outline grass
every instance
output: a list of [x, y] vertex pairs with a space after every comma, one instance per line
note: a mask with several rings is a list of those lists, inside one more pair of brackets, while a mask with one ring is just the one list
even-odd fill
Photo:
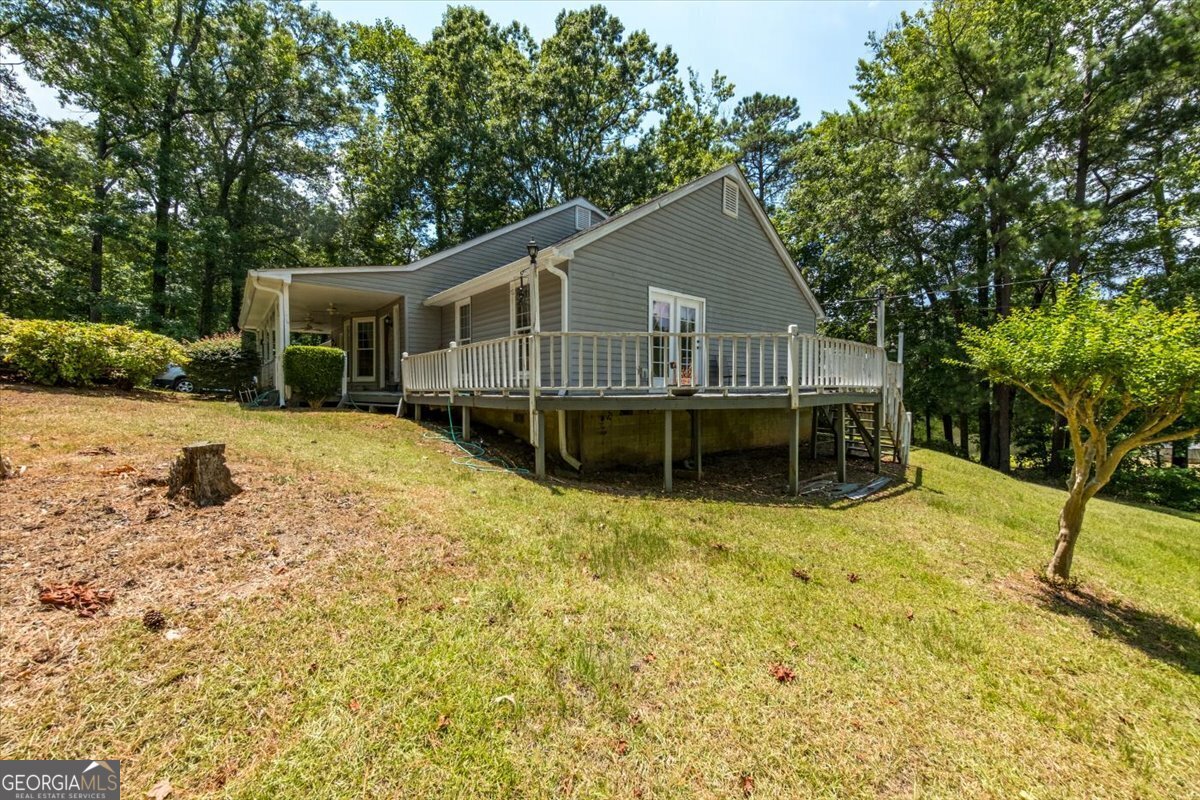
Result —
[[[221, 438], [233, 463], [248, 461], [268, 475], [261, 502], [285, 502], [296, 476], [315, 476], [332, 492], [353, 492], [380, 515], [342, 557], [294, 566], [295, 579], [277, 591], [165, 611], [188, 635], [174, 643], [141, 628], [137, 608], [96, 619], [67, 667], [43, 681], [4, 679], [0, 758], [120, 757], [129, 797], [166, 777], [181, 797], [740, 797], [751, 777], [754, 797], [1180, 797], [1194, 791], [1200, 758], [1200, 517], [1093, 500], [1077, 556], [1078, 593], [1051, 593], [1032, 578], [1049, 555], [1061, 492], [1016, 481], [934, 451], [914, 452], [911, 484], [875, 502], [832, 508], [615, 492], [460, 469], [411, 422], [362, 413], [245, 413], [230, 404], [6, 389], [0, 396], [0, 450], [32, 468], [25, 481], [82, 447], [105, 443], [122, 453], [152, 450], [156, 458], [193, 439]], [[795, 681], [780, 684], [769, 671], [778, 662], [795, 671]], [[4, 551], [20, 559], [21, 536], [5, 530]], [[65, 612], [53, 612], [49, 624], [67, 625]]]

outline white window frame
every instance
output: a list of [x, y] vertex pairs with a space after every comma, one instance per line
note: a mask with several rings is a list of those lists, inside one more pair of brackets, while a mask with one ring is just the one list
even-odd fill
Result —
[[510, 282], [509, 287], [510, 329], [510, 335], [522, 335], [531, 333], [533, 320], [532, 293], [531, 283], [527, 282], [524, 285], [524, 289], [528, 294], [530, 306], [529, 313], [529, 324], [522, 328], [518, 328], [517, 323], [517, 293], [522, 284], [520, 280]]
[[[472, 339], [473, 327], [473, 310], [471, 304], [471, 299], [467, 298], [456, 302], [454, 306], [454, 341], [461, 345], [470, 343]], [[462, 309], [467, 308], [468, 316], [467, 335], [463, 337], [462, 324]]]
[[[738, 182], [726, 176], [722, 183], [722, 211], [725, 215], [736, 219], [738, 215], [740, 203], [740, 190]], [[733, 204], [731, 211], [727, 200], [731, 190], [733, 193]]]
[[[349, 342], [353, 364], [353, 381], [358, 382], [375, 382], [378, 378], [378, 363], [379, 358], [378, 335], [378, 319], [374, 316], [360, 316], [351, 318], [351, 341]], [[358, 341], [358, 327], [360, 323], [371, 323], [372, 341], [371, 359], [372, 373], [368, 375], [361, 374]]]

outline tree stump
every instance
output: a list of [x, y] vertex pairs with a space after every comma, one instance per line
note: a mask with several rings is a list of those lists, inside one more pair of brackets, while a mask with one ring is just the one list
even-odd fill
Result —
[[196, 505], [202, 507], [221, 504], [243, 490], [233, 482], [224, 457], [225, 443], [197, 442], [182, 448], [182, 454], [172, 466], [169, 475], [167, 498], [173, 498], [183, 493]]

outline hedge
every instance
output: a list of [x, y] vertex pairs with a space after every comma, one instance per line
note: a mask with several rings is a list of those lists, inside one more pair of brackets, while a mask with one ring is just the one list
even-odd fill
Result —
[[341, 393], [343, 369], [343, 351], [337, 348], [315, 346], [293, 345], [284, 350], [284, 368], [285, 382], [291, 389], [293, 394], [313, 408], [319, 408], [330, 397]]
[[187, 357], [182, 346], [171, 338], [120, 325], [44, 320], [25, 320], [0, 316], [0, 358], [22, 377], [32, 382], [48, 385], [86, 386], [101, 383], [110, 383], [125, 387], [146, 385], [171, 364], [186, 365]]
[[185, 345], [185, 350], [189, 360], [187, 371], [189, 377], [198, 389], [224, 389], [235, 391], [252, 383], [259, 369], [259, 358], [255, 349], [244, 341], [241, 335], [234, 333], [226, 333], [203, 338]]

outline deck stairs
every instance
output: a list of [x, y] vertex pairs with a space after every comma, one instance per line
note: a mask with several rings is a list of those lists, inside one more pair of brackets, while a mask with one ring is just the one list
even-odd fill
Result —
[[[845, 431], [847, 452], [847, 456], [868, 459], [872, 458], [874, 438], [879, 427], [875, 417], [875, 406], [871, 404], [854, 404], [847, 407]], [[817, 423], [816, 434], [818, 451], [832, 455], [834, 451], [835, 432], [833, 416], [834, 408], [815, 407], [814, 411], [817, 415]], [[900, 438], [899, 432], [884, 419], [882, 427], [882, 457], [899, 463]]]

